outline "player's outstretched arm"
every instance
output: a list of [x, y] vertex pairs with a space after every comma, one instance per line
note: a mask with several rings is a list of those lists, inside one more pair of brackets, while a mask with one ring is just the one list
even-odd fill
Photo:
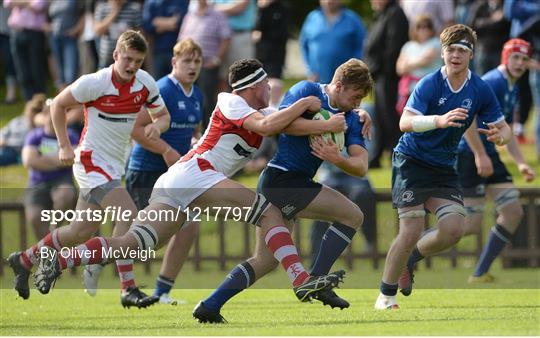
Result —
[[443, 115], [424, 115], [415, 113], [405, 108], [402, 116], [399, 123], [401, 132], [423, 132], [439, 128], [442, 129], [450, 127], [461, 127], [464, 125], [460, 122], [467, 118], [467, 110], [462, 108], [456, 108]]
[[59, 146], [59, 159], [62, 164], [68, 166], [73, 164], [75, 156], [68, 134], [67, 130], [66, 113], [69, 108], [80, 105], [80, 104], [74, 97], [71, 92], [71, 86], [70, 85], [54, 98], [50, 108], [51, 117], [53, 125], [57, 138]]
[[329, 132], [344, 132], [346, 128], [345, 118], [343, 112], [338, 114], [334, 114], [329, 120], [312, 120], [301, 117], [297, 118], [281, 131], [284, 133], [290, 135], [297, 136], [318, 135]]
[[243, 127], [248, 130], [263, 136], [271, 136], [279, 133], [293, 121], [307, 111], [314, 112], [319, 111], [321, 107], [321, 102], [317, 97], [313, 96], [302, 98], [283, 110], [278, 111], [266, 116], [259, 112], [249, 115], [243, 123]]
[[473, 152], [478, 175], [481, 177], [490, 177], [493, 173], [493, 167], [492, 162], [486, 152], [482, 142], [479, 135], [477, 128], [477, 122], [475, 118], [471, 125], [464, 134], [464, 137]]

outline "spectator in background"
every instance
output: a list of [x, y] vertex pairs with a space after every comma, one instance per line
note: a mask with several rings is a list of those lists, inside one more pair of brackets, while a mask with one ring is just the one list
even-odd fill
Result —
[[433, 21], [433, 24], [436, 35], [439, 35], [445, 27], [451, 26], [454, 22], [455, 11], [454, 8], [454, 0], [441, 0], [429, 1], [421, 0], [423, 1], [415, 0], [400, 0], [400, 6], [411, 24], [415, 22], [415, 20], [418, 15], [427, 14], [431, 16]]
[[3, 6], [12, 10], [11, 14], [8, 19], [8, 25], [11, 29], [10, 44], [11, 42], [11, 49], [19, 84], [21, 85], [25, 101], [32, 99], [33, 95], [39, 93], [46, 93], [46, 62], [47, 58], [45, 50], [46, 39], [45, 32], [47, 21], [47, 0], [4, 0]]
[[341, 0], [319, 0], [320, 8], [316, 9], [309, 13], [304, 22], [300, 34], [300, 42], [303, 59], [308, 71], [308, 80], [323, 83], [330, 83], [337, 67], [346, 61], [351, 58], [362, 58], [364, 41], [366, 33], [366, 30], [360, 17], [356, 13], [342, 5]]
[[34, 127], [34, 116], [42, 110], [43, 102], [37, 95], [36, 98], [26, 102], [23, 113], [20, 115], [10, 120], [0, 131], [0, 166], [5, 166], [20, 163], [21, 152], [26, 134]]
[[504, 17], [502, 0], [483, 0], [475, 2], [471, 7], [469, 16], [465, 24], [474, 29], [477, 33], [478, 39], [475, 47], [474, 68], [476, 73], [481, 76], [490, 70], [498, 66], [500, 62], [500, 53], [504, 44], [508, 39], [510, 31], [510, 22]]
[[13, 104], [16, 100], [16, 75], [10, 45], [10, 29], [7, 23], [11, 11], [2, 4], [0, 8], [0, 63], [5, 75], [6, 93], [4, 102], [7, 104]]
[[[41, 221], [41, 210], [60, 210], [64, 211], [74, 207], [76, 200], [76, 189], [73, 180], [73, 174], [70, 166], [63, 165], [58, 158], [59, 147], [50, 115], [49, 107], [47, 104], [43, 107], [42, 116], [46, 121], [45, 125], [31, 130], [26, 137], [22, 151], [22, 161], [25, 167], [29, 169], [29, 182], [25, 199], [25, 217], [32, 225], [36, 238], [43, 238], [49, 231], [49, 222]], [[75, 131], [68, 129], [69, 140], [73, 146], [77, 145], [79, 136]]]
[[435, 35], [433, 24], [430, 15], [421, 15], [416, 17], [416, 21], [413, 25], [410, 34], [411, 40], [406, 43], [403, 46], [396, 64], [396, 72], [401, 77], [398, 84], [398, 99], [396, 105], [396, 111], [400, 116], [410, 95], [419, 80], [426, 75], [436, 70], [442, 66], [441, 53], [441, 48], [439, 40]]
[[79, 69], [79, 61], [78, 38], [84, 27], [84, 3], [75, 1], [51, 1], [49, 8], [49, 14], [51, 30], [49, 39], [56, 66], [58, 76], [56, 86], [59, 91], [63, 90], [66, 86], [72, 83], [77, 78]]
[[84, 0], [84, 28], [82, 33], [83, 47], [84, 52], [81, 55], [82, 62], [81, 63], [81, 72], [84, 74], [94, 72], [98, 69], [99, 61], [98, 48], [99, 40], [94, 30], [94, 22], [95, 20], [94, 15], [96, 3], [99, 0]]
[[395, 0], [370, 0], [372, 8], [375, 12], [375, 18], [370, 29], [365, 46], [365, 60], [368, 65], [375, 82], [375, 125], [376, 133], [373, 158], [370, 163], [370, 167], [379, 167], [381, 155], [385, 149], [391, 151], [396, 144], [401, 134], [399, 127], [399, 117], [395, 109], [397, 98], [398, 82], [399, 78], [396, 72], [396, 63], [402, 47], [408, 40], [409, 25], [406, 16]]
[[152, 75], [158, 79], [170, 73], [171, 69], [171, 64], [172, 50], [176, 42], [179, 30], [183, 20], [188, 10], [189, 0], [146, 0], [144, 4], [142, 17], [144, 30], [153, 38], [151, 55], [153, 68]]
[[[510, 38], [522, 38], [531, 43], [533, 50], [532, 60], [539, 61], [540, 34], [526, 34], [525, 30], [532, 25], [533, 21], [538, 19], [540, 11], [540, 2], [533, 0], [506, 0], [503, 5], [504, 17], [511, 21], [510, 34]], [[532, 67], [530, 72], [523, 75], [518, 81], [518, 85], [520, 89], [519, 108], [518, 115], [513, 127], [519, 143], [526, 143], [523, 126], [524, 126], [529, 116], [533, 101], [533, 95], [535, 98], [535, 106], [538, 122], [540, 119], [540, 87], [538, 83], [539, 71], [534, 69], [535, 61], [531, 62]], [[538, 150], [540, 156], [540, 142], [537, 134]], [[540, 124], [537, 128], [540, 129]]]
[[250, 59], [254, 57], [255, 53], [254, 45], [251, 34], [256, 22], [257, 8], [255, 0], [210, 0], [215, 9], [227, 16], [229, 25], [232, 31], [230, 46], [220, 67], [220, 79], [218, 87], [218, 92], [229, 91], [229, 86], [227, 81], [229, 66], [239, 59]]
[[255, 42], [255, 55], [258, 60], [262, 62], [269, 78], [269, 82], [271, 89], [269, 105], [274, 108], [278, 108], [283, 93], [283, 83], [281, 79], [285, 62], [286, 52], [286, 46], [288, 38], [289, 16], [284, 1], [280, 0], [258, 0], [257, 4], [259, 9], [255, 28], [252, 35]]
[[203, 130], [206, 128], [213, 110], [216, 104], [217, 90], [219, 79], [219, 70], [227, 52], [230, 44], [231, 30], [226, 16], [209, 5], [207, 0], [198, 0], [198, 6], [192, 10], [189, 11], [184, 20], [178, 36], [178, 41], [191, 38], [201, 47], [203, 56], [203, 63], [198, 82], [197, 83], [203, 94], [204, 103], [203, 108]]
[[99, 38], [99, 69], [107, 67], [114, 62], [112, 55], [116, 45], [119, 36], [124, 32], [129, 29], [137, 30], [141, 25], [142, 20], [141, 13], [142, 11], [140, 3], [126, 0], [107, 0], [98, 2], [95, 9], [95, 16], [94, 29], [96, 34]]

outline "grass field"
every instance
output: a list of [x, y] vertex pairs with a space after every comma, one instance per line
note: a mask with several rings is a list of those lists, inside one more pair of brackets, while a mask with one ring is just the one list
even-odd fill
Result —
[[[146, 335], [233, 335], [237, 336], [280, 335], [305, 336], [366, 335], [512, 335], [540, 336], [540, 274], [538, 270], [526, 269], [507, 269], [502, 271], [497, 263], [492, 271], [498, 279], [495, 284], [471, 287], [465, 282], [470, 269], [449, 269], [439, 262], [432, 270], [422, 268], [417, 275], [416, 289], [411, 297], [398, 297], [402, 309], [395, 311], [374, 311], [373, 304], [378, 292], [376, 288], [381, 273], [363, 265], [348, 273], [344, 286], [337, 292], [352, 303], [351, 308], [341, 311], [333, 310], [318, 303], [299, 303], [288, 288], [288, 282], [282, 270], [275, 271], [255, 284], [253, 288], [240, 294], [224, 307], [222, 313], [229, 323], [225, 325], [202, 325], [192, 319], [191, 312], [196, 303], [207, 296], [226, 274], [209, 265], [195, 274], [189, 265], [181, 272], [172, 295], [187, 302], [178, 306], [158, 305], [143, 310], [122, 308], [119, 303], [118, 281], [112, 275], [112, 266], [107, 268], [100, 283], [103, 288], [94, 299], [83, 293], [79, 273], [63, 275], [49, 295], [43, 296], [33, 289], [29, 301], [20, 300], [11, 288], [11, 276], [0, 279], [0, 335], [113, 335], [123, 336]], [[138, 274], [140, 284], [154, 285], [155, 271], [153, 275]]]
[[377, 294], [376, 290], [343, 289], [339, 293], [351, 301], [352, 306], [344, 311], [322, 307], [320, 303], [299, 303], [294, 299], [291, 291], [282, 289], [266, 290], [248, 290], [238, 296], [222, 312], [229, 323], [224, 325], [203, 325], [192, 319], [191, 310], [198, 300], [207, 295], [211, 290], [183, 290], [182, 295], [188, 303], [175, 306], [159, 305], [143, 310], [121, 308], [117, 299], [118, 291], [108, 290], [91, 299], [79, 290], [58, 290], [47, 296], [34, 296], [28, 301], [17, 301], [7, 300], [9, 291], [2, 290], [1, 335], [116, 335], [120, 336], [183, 335], [255, 336], [280, 335], [292, 336], [379, 335], [487, 335], [540, 336], [540, 306], [538, 290], [517, 289], [507, 290], [417, 290], [409, 299], [403, 300], [401, 309], [394, 311], [377, 311], [372, 309], [373, 301]]

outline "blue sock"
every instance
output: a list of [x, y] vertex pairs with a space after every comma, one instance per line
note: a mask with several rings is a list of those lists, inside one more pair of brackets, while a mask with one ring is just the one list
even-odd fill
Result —
[[381, 293], [386, 296], [395, 296], [397, 293], [398, 288], [398, 284], [393, 284], [395, 285], [384, 283], [386, 282], [381, 281], [380, 288]]
[[510, 233], [500, 225], [497, 224], [491, 229], [489, 237], [488, 242], [484, 248], [477, 264], [476, 270], [473, 276], [480, 276], [486, 273], [489, 269], [492, 263], [499, 254], [510, 240], [513, 235]]
[[203, 301], [205, 307], [215, 312], [219, 312], [222, 306], [231, 298], [250, 286], [255, 282], [255, 273], [249, 262], [242, 262], [235, 267], [218, 287], [207, 299]]
[[173, 286], [175, 281], [172, 279], [170, 279], [161, 275], [159, 275], [156, 281], [156, 288], [154, 292], [154, 296], [160, 297], [162, 294], [169, 293]]
[[349, 244], [357, 231], [353, 228], [336, 222], [328, 228], [323, 237], [320, 247], [319, 252], [312, 269], [311, 274], [316, 276], [328, 274], [332, 266]]
[[419, 251], [417, 247], [415, 247], [412, 252], [408, 259], [407, 266], [410, 271], [414, 270], [416, 263], [423, 259], [424, 257]]

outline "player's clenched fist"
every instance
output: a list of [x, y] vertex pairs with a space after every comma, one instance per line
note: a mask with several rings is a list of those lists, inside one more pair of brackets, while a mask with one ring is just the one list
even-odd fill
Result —
[[161, 132], [159, 128], [156, 124], [152, 123], [146, 125], [144, 129], [145, 133], [145, 137], [150, 140], [156, 140], [160, 138]]
[[450, 111], [443, 115], [436, 117], [435, 122], [436, 128], [440, 128], [442, 129], [450, 127], [462, 127], [465, 125], [458, 121], [463, 121], [468, 117], [466, 109], [462, 108], [457, 108]]
[[321, 102], [319, 98], [315, 96], [310, 96], [300, 99], [304, 101], [305, 101], [307, 105], [307, 110], [311, 112], [318, 112], [321, 108]]
[[60, 147], [58, 156], [61, 163], [62, 164], [66, 166], [70, 166], [73, 165], [75, 156], [73, 149], [70, 144], [65, 146], [61, 147]]
[[344, 113], [336, 113], [338, 114], [333, 114], [329, 120], [327, 121], [329, 124], [329, 131], [336, 133], [343, 132], [346, 130], [346, 122], [345, 118]]

